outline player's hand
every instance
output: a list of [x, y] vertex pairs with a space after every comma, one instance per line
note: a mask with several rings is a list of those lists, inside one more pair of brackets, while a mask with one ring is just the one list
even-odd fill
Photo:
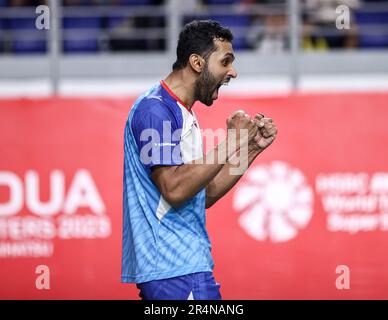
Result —
[[259, 130], [259, 128], [256, 124], [254, 120], [244, 111], [242, 110], [238, 110], [230, 115], [226, 121], [228, 130], [229, 129], [235, 129], [236, 133], [237, 145], [240, 145], [240, 138], [241, 134], [240, 129], [244, 129], [248, 130], [248, 143], [252, 141], [256, 136]]
[[273, 143], [273, 142], [276, 138], [278, 130], [275, 124], [271, 118], [267, 118], [262, 114], [258, 113], [254, 118], [254, 121], [259, 130], [253, 141], [254, 142], [249, 145], [258, 150], [262, 150], [266, 148]]

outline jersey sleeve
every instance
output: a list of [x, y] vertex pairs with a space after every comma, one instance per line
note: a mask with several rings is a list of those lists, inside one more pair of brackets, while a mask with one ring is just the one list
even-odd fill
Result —
[[157, 165], [168, 166], [181, 165], [183, 163], [180, 146], [180, 142], [182, 129], [182, 123], [165, 105], [154, 103], [135, 111], [132, 119], [131, 126], [132, 131], [142, 163], [148, 170]]

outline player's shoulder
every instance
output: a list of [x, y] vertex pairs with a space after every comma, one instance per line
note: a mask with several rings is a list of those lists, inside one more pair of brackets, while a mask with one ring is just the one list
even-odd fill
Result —
[[133, 119], [140, 122], [145, 121], [148, 119], [155, 119], [166, 120], [170, 119], [173, 115], [171, 110], [165, 102], [157, 98], [153, 98], [145, 97], [139, 103], [137, 107], [133, 112]]
[[180, 110], [178, 106], [174, 105], [170, 99], [166, 96], [161, 87], [157, 85], [152, 88], [145, 94], [138, 99], [135, 104], [133, 110], [133, 117], [139, 120], [149, 118], [156, 118], [166, 120], [170, 120], [180, 117]]

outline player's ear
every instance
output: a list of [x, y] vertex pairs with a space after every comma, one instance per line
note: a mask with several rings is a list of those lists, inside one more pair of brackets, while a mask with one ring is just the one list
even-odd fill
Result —
[[196, 54], [191, 54], [189, 58], [189, 63], [192, 69], [198, 73], [201, 73], [203, 69], [205, 66], [205, 60], [200, 55]]

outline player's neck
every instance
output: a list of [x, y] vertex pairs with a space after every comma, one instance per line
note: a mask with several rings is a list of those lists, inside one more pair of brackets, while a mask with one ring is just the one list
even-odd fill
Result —
[[165, 83], [174, 94], [183, 102], [187, 109], [191, 110], [195, 102], [194, 97], [195, 79], [191, 80], [191, 75], [187, 74], [187, 72], [184, 68], [183, 70], [175, 71], [171, 72], [164, 80]]

